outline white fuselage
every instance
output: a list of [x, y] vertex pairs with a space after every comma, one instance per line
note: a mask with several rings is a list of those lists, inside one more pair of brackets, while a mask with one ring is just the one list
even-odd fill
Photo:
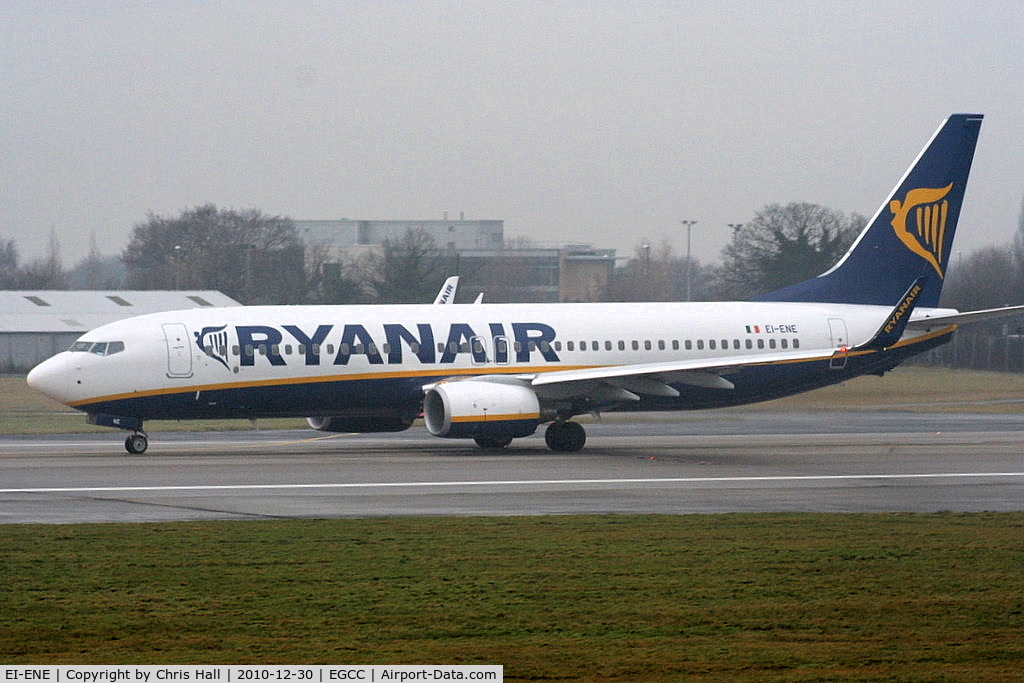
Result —
[[[250, 400], [252, 416], [326, 414], [347, 409], [363, 394], [369, 403], [387, 399], [387, 392], [376, 396], [372, 384], [386, 381], [416, 388], [443, 379], [481, 375], [530, 375], [579, 369], [689, 361], [742, 365], [744, 358], [761, 365], [814, 351], [823, 359], [870, 338], [889, 312], [885, 307], [843, 304], [730, 303], [492, 304], [443, 306], [423, 305], [367, 306], [277, 306], [187, 310], [142, 316], [104, 326], [83, 335], [73, 351], [63, 352], [34, 369], [29, 382], [59, 401], [89, 411], [107, 409], [108, 404], [139, 405], [142, 418], [179, 417], [182, 413], [182, 395], [193, 396], [188, 416], [241, 416], [247, 411], [224, 397], [235, 391], [261, 392], [262, 399]], [[338, 386], [358, 381], [363, 387], [357, 395], [337, 392], [339, 403], [320, 395], [315, 405], [296, 399], [304, 389], [327, 383]], [[175, 406], [160, 414], [159, 403], [148, 398], [177, 395]], [[117, 344], [115, 353], [107, 354], [102, 344]], [[907, 342], [928, 333], [905, 334]]]

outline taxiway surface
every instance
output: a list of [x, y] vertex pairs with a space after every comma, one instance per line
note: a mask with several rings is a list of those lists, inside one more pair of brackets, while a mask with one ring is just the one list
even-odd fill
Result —
[[1024, 417], [1005, 415], [949, 415], [902, 413], [750, 413], [697, 413], [587, 425], [588, 444], [579, 454], [556, 454], [545, 449], [541, 431], [501, 452], [480, 451], [470, 442], [433, 439], [419, 427], [397, 435], [336, 435], [298, 431], [151, 434], [150, 452], [141, 456], [124, 456], [117, 434], [0, 437], [0, 523], [142, 522], [217, 519], [362, 517], [404, 515], [522, 515], [588, 513], [700, 513], [782, 511], [856, 512], [1007, 511], [1024, 509]]

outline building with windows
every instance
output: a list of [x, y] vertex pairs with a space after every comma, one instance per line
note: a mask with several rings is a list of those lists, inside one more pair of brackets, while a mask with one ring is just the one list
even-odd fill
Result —
[[502, 220], [391, 220], [352, 220], [343, 218], [335, 220], [294, 220], [299, 236], [307, 246], [320, 245], [328, 248], [329, 254], [334, 255], [357, 252], [362, 249], [379, 247], [386, 239], [397, 240], [409, 231], [422, 231], [431, 236], [438, 249], [450, 251], [501, 249], [504, 241]]
[[459, 220], [294, 220], [296, 228], [307, 247], [320, 247], [326, 268], [337, 269], [337, 263], [377, 248], [387, 239], [399, 240], [409, 231], [421, 230], [433, 238], [445, 275], [460, 275], [459, 300], [471, 300], [482, 292], [487, 302], [539, 302], [600, 301], [606, 298], [615, 263], [615, 249], [596, 249], [588, 245], [569, 245], [558, 247], [505, 248], [503, 220], [466, 220], [461, 216]]

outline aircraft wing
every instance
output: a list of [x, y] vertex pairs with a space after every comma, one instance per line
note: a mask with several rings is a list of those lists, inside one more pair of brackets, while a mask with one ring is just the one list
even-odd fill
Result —
[[674, 397], [680, 394], [670, 383], [731, 390], [735, 386], [725, 377], [746, 366], [829, 359], [833, 354], [827, 350], [817, 349], [812, 351], [795, 351], [754, 354], [723, 358], [595, 367], [555, 371], [523, 376], [541, 395], [554, 398], [596, 394], [619, 400], [637, 400], [641, 394]]
[[1018, 314], [1024, 314], [1024, 305], [1005, 307], [972, 311], [962, 313], [954, 310], [937, 310], [920, 312], [911, 319], [907, 327], [914, 329], [920, 329], [931, 328], [937, 325], [954, 324], [962, 324], [1000, 318]]

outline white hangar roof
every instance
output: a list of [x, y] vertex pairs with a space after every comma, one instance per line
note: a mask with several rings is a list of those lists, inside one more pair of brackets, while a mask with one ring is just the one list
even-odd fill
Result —
[[108, 291], [86, 290], [69, 291], [48, 290], [44, 291], [0, 291], [0, 333], [82, 333], [108, 323], [143, 314], [195, 308], [240, 306], [240, 303], [216, 290], [190, 291]]

